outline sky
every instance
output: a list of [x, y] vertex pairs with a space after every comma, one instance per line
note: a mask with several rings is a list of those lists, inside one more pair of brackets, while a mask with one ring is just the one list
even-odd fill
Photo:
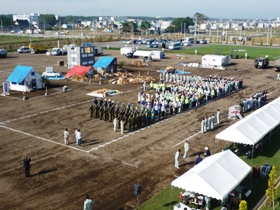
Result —
[[196, 12], [202, 13], [203, 14], [210, 18], [231, 19], [275, 19], [280, 16], [280, 12], [279, 8], [280, 4], [280, 0], [268, 0], [264, 1], [258, 0], [172, 0], [174, 1], [168, 0], [11, 0], [11, 2], [4, 0], [0, 0], [0, 14], [28, 14], [32, 13], [49, 14], [53, 14], [63, 16], [69, 15], [86, 16], [140, 16], [163, 17], [193, 17]]

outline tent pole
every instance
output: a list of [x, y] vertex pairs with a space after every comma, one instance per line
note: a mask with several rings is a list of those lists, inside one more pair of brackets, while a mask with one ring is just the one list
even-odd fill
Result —
[[170, 210], [171, 202], [171, 198], [172, 194], [173, 186], [171, 186], [170, 193], [169, 207], [169, 210]]
[[269, 149], [271, 146], [271, 135], [272, 137], [271, 132], [270, 130], [270, 136], [269, 145]]

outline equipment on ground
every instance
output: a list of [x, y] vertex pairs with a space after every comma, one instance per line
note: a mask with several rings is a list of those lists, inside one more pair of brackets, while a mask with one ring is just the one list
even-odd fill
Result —
[[280, 58], [276, 59], [278, 60], [275, 60], [274, 64], [275, 62], [275, 71], [280, 71]]
[[254, 60], [254, 64], [255, 68], [267, 68], [269, 64], [269, 60], [267, 56], [266, 58], [257, 58]]
[[[231, 53], [231, 57], [232, 59], [236, 59], [246, 57], [247, 59], [246, 53], [247, 55], [247, 51], [243, 49], [233, 49]], [[238, 52], [244, 52], [245, 53], [244, 56], [238, 54]]]

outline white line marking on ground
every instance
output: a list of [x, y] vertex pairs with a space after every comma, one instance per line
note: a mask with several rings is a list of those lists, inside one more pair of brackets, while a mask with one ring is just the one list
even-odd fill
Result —
[[181, 144], [185, 141], [188, 140], [201, 133], [201, 131], [197, 132], [199, 133], [196, 133], [191, 136], [190, 136], [182, 141], [174, 145], [173, 148]]
[[56, 142], [52, 140], [47, 139], [42, 137], [36, 136], [22, 131], [11, 128], [1, 125], [0, 126], [0, 127], [13, 131], [19, 133], [29, 136], [45, 141], [56, 144], [62, 146], [68, 147], [82, 152], [88, 152], [84, 150], [82, 150], [81, 149], [71, 146], [67, 145], [57, 142]]
[[10, 122], [14, 122], [15, 121], [24, 119], [28, 118], [33, 117], [44, 114], [51, 112], [56, 111], [67, 108], [75, 106], [86, 103], [90, 102], [93, 100], [88, 100], [86, 101], [81, 102], [74, 104], [73, 104], [66, 106], [56, 108], [49, 110], [43, 111], [36, 114], [33, 114], [25, 116], [15, 119], [8, 120], [1, 122], [0, 122], [1, 124], [5, 124]]

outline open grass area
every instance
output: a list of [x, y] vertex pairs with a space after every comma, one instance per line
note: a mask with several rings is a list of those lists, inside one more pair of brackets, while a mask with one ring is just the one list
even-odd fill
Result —
[[198, 54], [200, 55], [211, 54], [215, 54], [217, 51], [217, 49], [220, 49], [220, 54], [225, 55], [230, 55], [232, 54], [232, 50], [244, 50], [242, 51], [236, 52], [234, 53], [238, 54], [239, 58], [244, 58], [245, 56], [245, 52], [246, 50], [249, 59], [255, 59], [255, 58], [268, 56], [270, 60], [274, 60], [280, 57], [280, 52], [279, 48], [265, 47], [248, 46], [238, 45], [215, 45], [209, 44], [211, 45], [199, 46], [198, 48], [194, 48], [175, 50], [176, 51], [167, 50], [166, 52], [170, 53], [183, 54], [195, 54], [195, 49], [196, 49]]
[[[268, 163], [273, 166], [274, 164], [276, 167], [278, 177], [280, 174], [280, 149], [279, 151], [280, 145], [280, 126], [272, 131], [271, 141], [269, 133], [261, 142], [263, 146], [255, 152], [254, 158], [248, 158], [244, 155], [246, 151], [250, 150], [250, 147], [244, 147], [244, 149], [239, 151], [239, 157], [252, 167], [256, 166], [260, 166], [266, 163]], [[149, 209], [160, 210], [169, 209], [170, 204], [172, 210], [174, 205], [180, 201], [179, 197], [179, 193], [183, 191], [182, 189], [176, 188], [167, 187], [167, 188], [140, 206], [138, 210], [151, 210]], [[246, 198], [243, 199], [247, 201], [248, 209], [253, 209], [264, 195], [266, 190], [268, 186], [268, 177], [261, 176], [258, 180], [254, 180], [250, 174], [239, 184], [242, 186], [247, 186], [247, 188], [252, 190], [252, 193]], [[211, 200], [211, 209], [220, 210], [221, 208], [218, 200]], [[277, 198], [280, 202], [280, 188], [278, 188], [278, 194]], [[267, 208], [263, 207], [262, 210], [267, 210], [272, 208]], [[231, 150], [235, 150], [234, 146]], [[276, 208], [280, 210], [280, 207]]]

